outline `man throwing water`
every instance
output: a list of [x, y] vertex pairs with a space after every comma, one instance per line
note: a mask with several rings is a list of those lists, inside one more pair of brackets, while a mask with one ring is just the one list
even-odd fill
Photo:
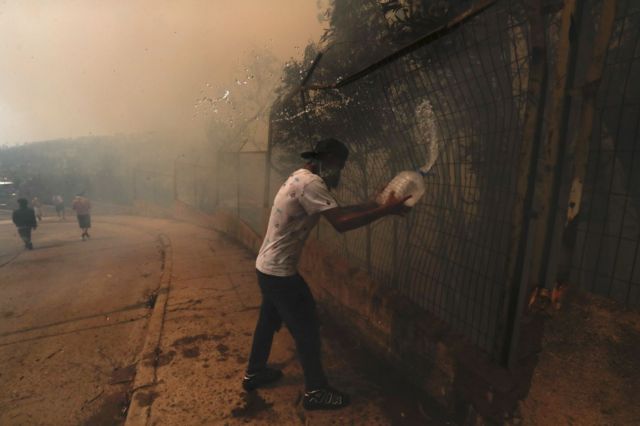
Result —
[[305, 165], [293, 173], [282, 186], [275, 197], [265, 237], [256, 261], [258, 283], [262, 296], [262, 302], [254, 336], [248, 367], [242, 383], [245, 390], [250, 391], [275, 381], [282, 377], [282, 371], [266, 367], [274, 334], [284, 322], [294, 339], [301, 364], [304, 371], [305, 389], [303, 403], [304, 409], [334, 409], [346, 406], [349, 402], [349, 396], [329, 386], [321, 363], [319, 325], [316, 317], [315, 302], [307, 284], [297, 271], [297, 267], [304, 243], [321, 214], [341, 233], [364, 226], [387, 215], [404, 213], [408, 210], [403, 204], [409, 197], [398, 199], [392, 194], [382, 206], [372, 202], [341, 208], [328, 189], [337, 187], [349, 153], [344, 144], [334, 139], [326, 139], [317, 143], [313, 151], [300, 154], [307, 161]]

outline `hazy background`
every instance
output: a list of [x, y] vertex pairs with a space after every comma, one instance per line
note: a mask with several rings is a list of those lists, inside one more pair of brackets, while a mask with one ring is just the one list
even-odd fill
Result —
[[188, 1], [136, 0], [58, 0], [54, 1], [6, 0], [0, 2], [0, 145], [92, 135], [129, 134], [152, 132], [183, 135], [190, 140], [204, 138], [210, 118], [205, 114], [194, 115], [196, 101], [204, 96], [220, 98], [228, 87], [232, 100], [235, 93], [234, 81], [246, 79], [246, 60], [255, 52], [271, 51], [282, 64], [290, 57], [299, 59], [307, 42], [317, 40], [323, 32], [323, 25], [318, 18], [324, 3], [313, 0], [194, 0]]

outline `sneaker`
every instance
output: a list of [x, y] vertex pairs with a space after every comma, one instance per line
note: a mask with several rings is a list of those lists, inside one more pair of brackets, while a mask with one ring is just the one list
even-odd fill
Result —
[[263, 386], [274, 382], [280, 379], [283, 375], [281, 370], [269, 368], [267, 367], [259, 372], [252, 374], [245, 374], [245, 375], [242, 381], [242, 387], [247, 391], [251, 391]]
[[326, 387], [321, 389], [305, 392], [303, 400], [303, 407], [307, 410], [324, 410], [339, 409], [349, 405], [350, 399], [348, 395], [342, 392], [336, 390], [330, 387]]
[[29, 250], [33, 250], [33, 245], [30, 241], [27, 245], [27, 249]]

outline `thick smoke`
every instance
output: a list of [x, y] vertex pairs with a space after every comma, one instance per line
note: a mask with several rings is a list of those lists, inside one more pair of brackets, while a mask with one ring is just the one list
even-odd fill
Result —
[[201, 115], [194, 119], [194, 103], [201, 97], [217, 97], [225, 85], [232, 86], [236, 80], [245, 81], [244, 62], [251, 52], [269, 51], [283, 64], [288, 58], [302, 56], [300, 46], [319, 38], [322, 32], [316, 1], [287, 0], [218, 2], [195, 0], [184, 2], [142, 0], [138, 1], [55, 1], [16, 0], [0, 2], [0, 144], [8, 144], [92, 135], [133, 134], [156, 132], [179, 136], [184, 140], [205, 137], [209, 120]]

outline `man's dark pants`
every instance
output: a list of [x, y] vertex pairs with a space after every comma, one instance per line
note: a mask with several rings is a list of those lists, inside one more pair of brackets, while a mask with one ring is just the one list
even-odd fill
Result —
[[31, 244], [31, 236], [32, 228], [30, 227], [19, 227], [18, 229], [18, 233], [21, 238], [25, 244], [26, 248], [27, 247]]
[[253, 343], [247, 372], [252, 374], [265, 368], [271, 348], [274, 333], [278, 331], [283, 321], [289, 330], [295, 341], [298, 353], [304, 372], [306, 390], [313, 390], [327, 386], [327, 381], [321, 363], [319, 326], [316, 313], [315, 302], [307, 284], [299, 274], [287, 277], [280, 277], [268, 275], [257, 270], [258, 282], [262, 295], [262, 303], [258, 320], [254, 334]]

